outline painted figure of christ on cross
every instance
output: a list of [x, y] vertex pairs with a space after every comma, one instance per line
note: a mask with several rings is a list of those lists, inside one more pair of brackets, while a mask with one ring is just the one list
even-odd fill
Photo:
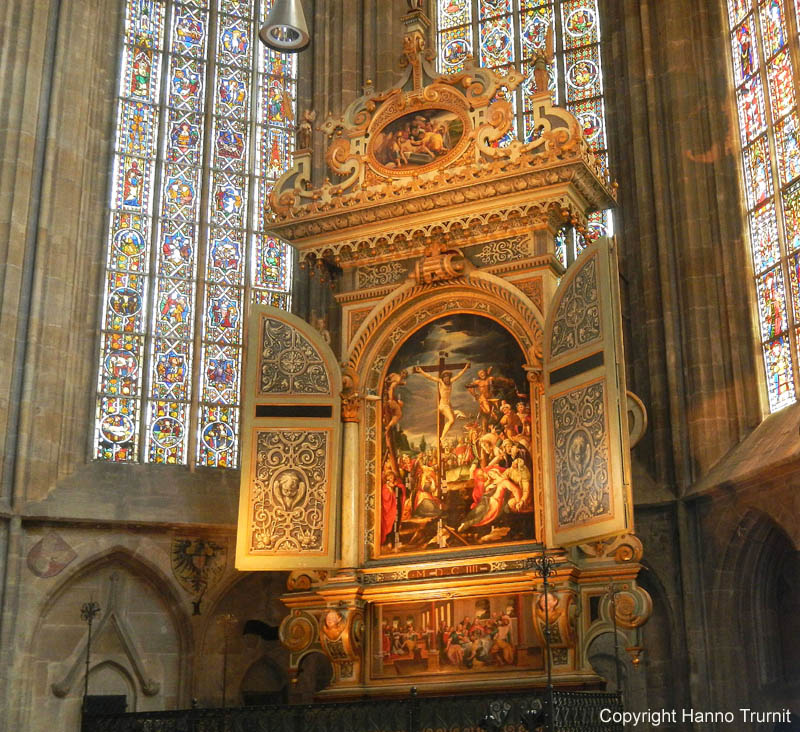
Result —
[[[461, 377], [470, 366], [470, 362], [453, 364], [446, 364], [447, 353], [440, 350], [438, 365], [427, 367], [414, 366], [413, 372], [437, 384], [438, 397], [437, 402], [437, 421], [439, 446], [443, 442], [446, 435], [454, 423], [457, 416], [462, 418], [466, 416], [458, 410], [453, 410], [451, 403], [452, 384]], [[449, 369], [461, 368], [454, 377]], [[432, 376], [429, 372], [438, 372], [438, 376]]]

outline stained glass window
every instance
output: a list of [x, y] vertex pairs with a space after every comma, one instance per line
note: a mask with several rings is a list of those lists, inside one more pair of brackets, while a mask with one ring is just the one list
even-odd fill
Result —
[[[514, 130], [495, 144], [507, 144], [514, 136], [529, 142], [538, 133], [532, 120], [532, 99], [535, 92], [533, 61], [545, 48], [549, 29], [553, 35], [555, 58], [549, 69], [549, 85], [556, 103], [564, 106], [578, 118], [592, 152], [596, 152], [608, 176], [608, 159], [602, 67], [600, 52], [600, 21], [596, 0], [437, 0], [437, 46], [439, 71], [446, 73], [461, 71], [469, 55], [481, 66], [504, 70], [514, 66], [525, 76], [517, 95], [510, 100], [515, 111]], [[564, 264], [569, 264], [586, 242], [586, 238], [571, 233], [559, 239], [556, 251]], [[590, 238], [613, 234], [613, 220], [609, 210], [590, 215], [588, 234]]]
[[101, 338], [94, 456], [104, 460], [235, 467], [238, 460], [239, 412], [244, 313], [247, 302], [264, 302], [289, 309], [291, 255], [286, 244], [263, 233], [265, 206], [270, 186], [288, 165], [294, 142], [296, 56], [271, 52], [257, 41], [256, 31], [268, 14], [270, 0], [126, 0], [122, 47]]
[[735, 88], [742, 153], [743, 182], [748, 215], [760, 333], [770, 410], [775, 411], [796, 401], [798, 370], [798, 316], [800, 312], [800, 123], [797, 106], [798, 82], [800, 75], [793, 53], [797, 48], [797, 35], [800, 7], [798, 0], [727, 0], [732, 62], [732, 76]]

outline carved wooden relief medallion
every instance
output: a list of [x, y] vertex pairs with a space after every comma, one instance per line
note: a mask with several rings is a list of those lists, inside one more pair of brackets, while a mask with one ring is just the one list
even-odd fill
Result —
[[568, 287], [558, 307], [554, 321], [550, 346], [550, 357], [555, 358], [569, 350], [582, 347], [601, 338], [600, 315], [597, 300], [597, 289], [596, 260], [590, 259], [584, 266]]
[[552, 412], [555, 452], [557, 521], [560, 527], [595, 521], [611, 514], [611, 495], [609, 483], [609, 457], [604, 383], [599, 382], [569, 391], [553, 400]]
[[261, 367], [259, 378], [259, 393], [264, 394], [329, 394], [331, 390], [325, 366], [317, 349], [296, 329], [284, 322], [270, 318], [264, 318], [262, 322], [263, 332], [262, 336]]

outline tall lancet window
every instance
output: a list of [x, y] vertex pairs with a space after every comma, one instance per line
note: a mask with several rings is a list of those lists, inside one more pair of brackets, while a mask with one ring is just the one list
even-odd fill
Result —
[[762, 348], [771, 412], [795, 401], [797, 392], [800, 301], [800, 123], [797, 106], [799, 73], [798, 26], [800, 19], [800, 0], [728, 0], [730, 38], [732, 50], [732, 69], [737, 101], [742, 159], [743, 181], [750, 233]]
[[[602, 65], [600, 50], [600, 20], [596, 0], [437, 0], [437, 49], [439, 70], [445, 74], [460, 71], [470, 55], [479, 66], [502, 70], [515, 66], [526, 78], [510, 100], [515, 110], [515, 127], [509, 135], [528, 141], [536, 134], [531, 118], [531, 99], [535, 91], [533, 60], [546, 49], [548, 30], [552, 32], [554, 59], [549, 65], [550, 87], [556, 103], [565, 107], [579, 119], [590, 147], [599, 157], [608, 172], [608, 159]], [[613, 226], [611, 212], [592, 213], [589, 225], [592, 236], [611, 235]], [[567, 237], [559, 237], [558, 252], [565, 264], [575, 256]], [[583, 242], [576, 240], [575, 244], [579, 249]]]
[[296, 57], [272, 53], [257, 41], [257, 31], [269, 8], [269, 0], [126, 0], [121, 53], [105, 280], [102, 309], [94, 456], [103, 460], [236, 467], [238, 460], [239, 411], [244, 313], [248, 302], [265, 302], [289, 309], [291, 256], [285, 244], [262, 233], [268, 189], [288, 164], [294, 141]]

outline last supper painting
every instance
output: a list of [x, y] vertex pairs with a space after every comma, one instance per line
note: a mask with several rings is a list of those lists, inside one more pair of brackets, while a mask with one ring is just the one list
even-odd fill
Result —
[[384, 374], [381, 396], [381, 493], [379, 523], [380, 552], [384, 554], [419, 552], [534, 540], [531, 405], [523, 352], [514, 337], [495, 320], [471, 313], [455, 313], [423, 325], [400, 345]]

